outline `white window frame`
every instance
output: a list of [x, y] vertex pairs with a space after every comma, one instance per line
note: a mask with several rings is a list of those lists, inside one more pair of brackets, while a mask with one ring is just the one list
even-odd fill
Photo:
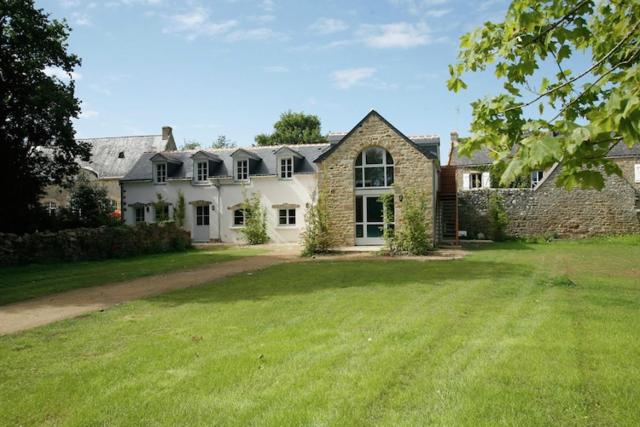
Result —
[[155, 163], [154, 166], [154, 183], [157, 184], [166, 184], [167, 178], [167, 173], [168, 167], [167, 163], [163, 162], [161, 163]]
[[[145, 207], [143, 206], [138, 206], [134, 208], [134, 223], [144, 223], [145, 221]], [[138, 214], [140, 210], [142, 213], [141, 220], [139, 220]]]
[[[170, 206], [168, 203], [163, 203], [165, 204], [160, 205], [164, 211], [166, 208], [166, 214], [167, 212], [166, 219], [163, 221], [168, 221], [171, 219], [171, 215]], [[158, 209], [154, 207], [154, 220], [156, 223], [161, 221], [158, 218]]]
[[294, 170], [294, 160], [292, 156], [287, 157], [281, 157], [278, 162], [279, 168], [279, 178], [284, 180], [288, 179], [292, 179]]
[[238, 159], [234, 161], [235, 170], [234, 177], [236, 181], [249, 181], [249, 158], [244, 158], [242, 159]]
[[[294, 208], [278, 208], [278, 227], [292, 227], [296, 226], [297, 220], [297, 210]], [[283, 220], [284, 218], [284, 224]]]
[[[358, 155], [362, 161], [360, 165], [354, 164], [354, 184], [355, 188], [362, 189], [385, 188], [390, 188], [395, 181], [395, 161], [392, 156], [385, 148], [377, 146], [372, 146], [361, 151]], [[372, 169], [375, 168], [383, 168], [383, 176], [384, 186], [365, 186], [366, 169]], [[366, 163], [366, 151], [378, 149], [383, 150], [383, 162], [378, 164], [370, 164]], [[388, 168], [391, 168], [392, 172], [393, 181], [389, 186], [389, 177]], [[357, 181], [355, 178], [355, 174], [359, 174], [361, 181], [360, 181], [362, 185], [357, 185]], [[387, 163], [387, 155], [392, 159], [391, 163]]]
[[543, 179], [544, 177], [544, 171], [540, 170], [536, 170], [531, 172], [530, 177], [531, 188], [536, 188]]
[[56, 202], [54, 201], [49, 201], [46, 206], [46, 209], [49, 216], [54, 216], [57, 214], [58, 206]]
[[640, 163], [636, 163], [634, 166], [634, 177], [635, 183], [640, 183]]
[[[233, 210], [232, 225], [234, 227], [244, 227], [246, 223], [246, 210], [242, 208], [238, 208]], [[236, 221], [236, 217], [238, 212], [242, 212], [242, 223], [237, 225]]]
[[194, 162], [194, 181], [200, 183], [204, 183], [208, 182], [209, 174], [209, 164], [208, 160], [198, 160]]
[[196, 226], [210, 226], [210, 205], [198, 205], [194, 208], [196, 208]]
[[480, 172], [473, 172], [469, 173], [469, 189], [472, 190], [476, 190], [481, 189], [483, 188], [482, 179], [482, 173]]

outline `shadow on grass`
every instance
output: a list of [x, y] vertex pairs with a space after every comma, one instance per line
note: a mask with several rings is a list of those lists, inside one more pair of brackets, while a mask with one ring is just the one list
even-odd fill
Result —
[[259, 300], [273, 297], [304, 294], [335, 289], [374, 287], [392, 287], [415, 286], [435, 287], [447, 285], [464, 286], [465, 282], [483, 280], [499, 281], [509, 279], [516, 281], [532, 276], [533, 269], [528, 265], [508, 263], [466, 260], [456, 261], [422, 262], [418, 261], [341, 261], [305, 262], [275, 266], [256, 273], [243, 273], [224, 280], [196, 288], [168, 293], [151, 298], [153, 302], [171, 307], [183, 304], [202, 304], [229, 303], [245, 300]]
[[476, 251], [477, 250], [481, 251], [484, 250], [533, 250], [535, 249], [531, 246], [535, 244], [525, 242], [520, 240], [510, 240], [510, 241], [475, 244], [473, 242], [469, 242], [465, 243], [464, 241], [461, 242], [464, 248]]

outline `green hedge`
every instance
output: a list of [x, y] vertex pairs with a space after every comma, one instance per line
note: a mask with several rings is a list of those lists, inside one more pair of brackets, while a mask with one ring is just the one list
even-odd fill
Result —
[[0, 234], [0, 265], [6, 266], [24, 264], [63, 261], [74, 261], [129, 257], [144, 254], [185, 250], [191, 247], [190, 234], [171, 223], [161, 225], [153, 224], [141, 224], [134, 226], [106, 226], [95, 228], [81, 228], [51, 232], [41, 232], [19, 236], [11, 234]]

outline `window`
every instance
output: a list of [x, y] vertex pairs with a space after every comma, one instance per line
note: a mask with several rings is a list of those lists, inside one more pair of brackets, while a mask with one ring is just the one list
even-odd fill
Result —
[[244, 226], [245, 222], [245, 218], [246, 214], [244, 209], [238, 209], [234, 210], [234, 226]]
[[199, 161], [197, 162], [196, 163], [196, 181], [200, 182], [204, 182], [208, 180], [209, 173], [208, 172], [208, 161]]
[[45, 206], [45, 208], [49, 216], [55, 216], [57, 213], [57, 203], [53, 201], [49, 201]]
[[385, 149], [374, 147], [365, 150], [358, 155], [355, 166], [355, 186], [360, 188], [367, 187], [390, 187], [394, 181], [394, 165], [392, 156]]
[[157, 163], [155, 166], [155, 182], [158, 183], [165, 183], [167, 178], [167, 164], [165, 163]]
[[634, 179], [636, 183], [640, 183], [640, 163], [636, 163], [634, 166], [634, 171], [635, 179]]
[[236, 180], [242, 181], [247, 180], [248, 180], [249, 176], [249, 160], [247, 159], [243, 159], [241, 160], [237, 160], [236, 163]]
[[155, 221], [158, 222], [167, 221], [169, 218], [169, 205], [167, 204], [161, 204], [163, 205], [156, 206], [155, 213]]
[[288, 179], [292, 178], [293, 172], [293, 158], [291, 157], [287, 157], [289, 158], [284, 158], [280, 159], [280, 178], [283, 179]]
[[199, 226], [208, 226], [209, 224], [209, 206], [207, 205], [199, 205], [201, 206], [196, 206], [196, 225]]
[[296, 223], [296, 209], [279, 209], [279, 225], [295, 225]]
[[145, 222], [145, 208], [141, 206], [135, 208], [135, 222], [137, 223], [141, 223]]
[[111, 209], [116, 210], [118, 206], [117, 201], [113, 199], [109, 199]]
[[478, 189], [482, 188], [482, 173], [471, 173], [470, 175], [469, 173], [470, 183], [469, 188], [474, 189]]
[[535, 171], [531, 172], [531, 179], [530, 177], [531, 184], [531, 188], [535, 188], [540, 182], [543, 178], [543, 171]]

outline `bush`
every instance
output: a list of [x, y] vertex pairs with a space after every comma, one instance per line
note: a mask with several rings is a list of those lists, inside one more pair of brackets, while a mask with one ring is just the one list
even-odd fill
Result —
[[80, 176], [71, 191], [69, 206], [69, 210], [61, 209], [61, 214], [63, 217], [67, 216], [66, 221], [72, 223], [75, 221], [80, 227], [96, 227], [104, 225], [115, 225], [120, 222], [114, 217], [114, 207], [111, 201], [108, 197], [108, 193], [105, 187], [95, 182], [90, 181], [84, 177]]
[[135, 226], [104, 226], [96, 228], [81, 228], [51, 232], [36, 233], [19, 236], [12, 234], [0, 234], [0, 266], [47, 262], [92, 260], [114, 258], [120, 258], [152, 253], [175, 251], [181, 251], [191, 247], [190, 234], [171, 223], [162, 225], [154, 224], [139, 224]]
[[266, 212], [261, 205], [260, 198], [255, 194], [248, 198], [245, 192], [244, 196], [243, 209], [245, 213], [245, 220], [244, 227], [240, 230], [250, 245], [263, 244], [269, 240], [266, 225]]
[[498, 193], [492, 193], [489, 200], [489, 223], [491, 236], [494, 241], [504, 241], [506, 238], [506, 230], [509, 220], [503, 204], [503, 199]]
[[380, 197], [381, 201], [385, 207], [383, 216], [385, 225], [384, 229], [385, 251], [392, 255], [403, 253], [414, 255], [426, 255], [432, 248], [429, 237], [427, 227], [428, 204], [426, 195], [421, 192], [413, 190], [406, 190], [403, 195], [402, 202], [402, 210], [403, 220], [399, 227], [397, 223], [395, 229], [389, 226], [393, 223], [393, 214], [392, 203], [394, 198], [393, 194], [387, 194]]
[[303, 249], [302, 256], [311, 256], [315, 254], [328, 253], [333, 244], [329, 228], [329, 218], [326, 191], [320, 190], [316, 201], [310, 206], [305, 215], [306, 227], [302, 234]]
[[184, 227], [185, 223], [186, 209], [185, 200], [183, 192], [179, 190], [178, 193], [178, 198], [175, 210], [174, 211], [174, 220], [177, 226], [181, 228]]

